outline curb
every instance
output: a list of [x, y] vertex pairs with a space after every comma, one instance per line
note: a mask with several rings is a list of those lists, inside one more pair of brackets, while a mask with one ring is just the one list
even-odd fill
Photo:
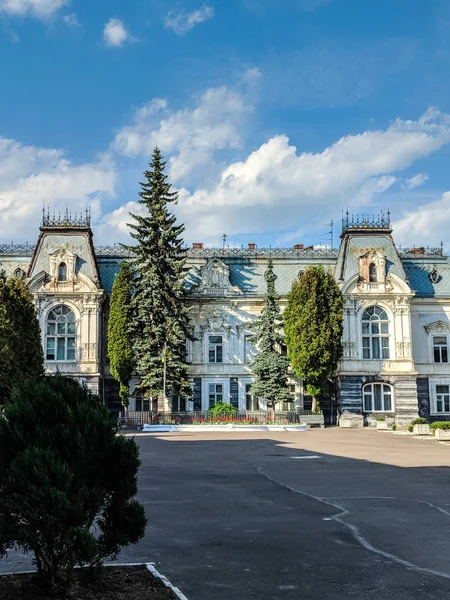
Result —
[[270, 425], [262, 426], [251, 426], [227, 425], [223, 426], [219, 425], [214, 426], [200, 425], [154, 425], [144, 424], [141, 433], [164, 432], [177, 432], [198, 431], [219, 432], [260, 431], [284, 431], [303, 432], [308, 430], [308, 426], [306, 424], [302, 424], [295, 426], [274, 426]]
[[147, 563], [146, 566], [147, 568], [153, 576], [161, 580], [166, 587], [172, 590], [173, 593], [181, 600], [188, 600], [188, 598], [176, 587], [163, 575], [155, 568], [154, 563]]
[[[104, 567], [124, 567], [141, 566], [145, 566], [152, 575], [159, 580], [176, 595], [179, 600], [188, 600], [188, 598], [163, 575], [155, 568], [154, 563], [123, 563], [112, 562], [108, 563], [104, 563]], [[13, 572], [5, 573], [0, 573], [0, 577], [5, 576], [28, 574], [36, 573], [36, 570], [28, 570], [26, 571]]]

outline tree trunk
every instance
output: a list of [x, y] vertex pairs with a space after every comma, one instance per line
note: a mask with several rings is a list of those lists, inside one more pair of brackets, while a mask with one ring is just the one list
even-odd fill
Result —
[[314, 395], [312, 398], [312, 413], [315, 414], [317, 407], [318, 401], [317, 403], [317, 399]]

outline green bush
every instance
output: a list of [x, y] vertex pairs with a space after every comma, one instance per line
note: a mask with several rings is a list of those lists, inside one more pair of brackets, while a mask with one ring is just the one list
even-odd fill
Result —
[[397, 430], [397, 425], [394, 423], [392, 426], [392, 430], [395, 431]]
[[413, 433], [414, 425], [422, 424], [426, 424], [427, 423], [427, 419], [423, 418], [415, 418], [408, 426], [408, 431]]
[[386, 420], [385, 416], [380, 416], [382, 415], [378, 416], [377, 415], [376, 420], [378, 422], [384, 422]]
[[238, 409], [235, 406], [221, 402], [217, 402], [209, 411], [209, 415], [211, 418], [225, 416], [234, 416]]
[[0, 557], [5, 555], [8, 549], [14, 546], [33, 553], [40, 583], [50, 591], [64, 591], [70, 587], [72, 571], [76, 565], [87, 565], [94, 575], [106, 558], [115, 558], [122, 547], [135, 543], [144, 535], [146, 525], [145, 510], [134, 498], [137, 492], [137, 474], [140, 463], [138, 448], [134, 440], [116, 435], [114, 420], [98, 398], [72, 380], [57, 376], [37, 382], [26, 382], [16, 387], [0, 421]]
[[439, 422], [434, 422], [430, 424], [430, 428], [431, 430], [442, 429], [446, 430], [450, 429], [450, 422], [448, 421], [437, 421]]

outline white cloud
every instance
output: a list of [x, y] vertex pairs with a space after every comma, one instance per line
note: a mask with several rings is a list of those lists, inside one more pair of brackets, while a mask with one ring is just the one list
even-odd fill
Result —
[[119, 19], [111, 18], [105, 25], [103, 33], [103, 38], [106, 44], [109, 46], [119, 47], [124, 45], [126, 42], [133, 41], [133, 38], [127, 29], [123, 21]]
[[12, 16], [26, 17], [29, 16], [41, 19], [47, 19], [54, 15], [63, 7], [69, 5], [69, 0], [0, 0], [0, 12]]
[[159, 146], [165, 155], [169, 156], [170, 178], [177, 184], [194, 181], [196, 174], [201, 174], [203, 178], [211, 176], [215, 172], [214, 153], [227, 149], [238, 149], [241, 144], [241, 136], [245, 115], [252, 109], [246, 103], [242, 94], [225, 87], [207, 89], [198, 99], [196, 105], [193, 109], [170, 110], [167, 101], [163, 99], [155, 99], [134, 112], [133, 123], [119, 131], [113, 144], [114, 149], [125, 156], [134, 157], [141, 155], [149, 157], [155, 145]]
[[179, 11], [175, 11], [173, 10], [169, 12], [165, 20], [165, 27], [173, 30], [177, 35], [182, 35], [190, 30], [198, 24], [210, 19], [214, 16], [214, 7], [203, 4], [201, 8], [191, 12]]
[[393, 223], [395, 234], [395, 238], [398, 244], [419, 246], [424, 245], [428, 245], [437, 247], [441, 241], [444, 241], [446, 247], [450, 247], [450, 191], [446, 191], [439, 200], [433, 201], [414, 208], [408, 211], [397, 221]]
[[403, 184], [406, 189], [410, 190], [418, 187], [424, 184], [429, 178], [428, 174], [426, 173], [419, 173], [414, 176], [410, 178], [405, 180]]
[[63, 17], [63, 21], [69, 26], [74, 27], [80, 27], [81, 25], [75, 12], [71, 12], [73, 13], [68, 14]]
[[115, 170], [108, 157], [102, 157], [96, 162], [74, 165], [64, 155], [63, 151], [55, 149], [46, 149], [29, 146], [24, 146], [13, 140], [0, 137], [0, 240], [5, 241], [20, 237], [20, 241], [34, 240], [36, 236], [36, 227], [39, 222], [43, 203], [52, 210], [63, 211], [67, 203], [71, 211], [81, 210], [88, 204], [92, 206], [94, 216], [99, 217], [101, 199], [114, 194]]
[[396, 173], [410, 166], [414, 161], [436, 151], [450, 141], [450, 116], [431, 110], [416, 121], [396, 121], [384, 131], [367, 131], [361, 134], [344, 137], [320, 153], [299, 153], [284, 134], [273, 137], [248, 156], [246, 160], [233, 163], [223, 170], [216, 185], [183, 192], [183, 200], [180, 204], [180, 212], [190, 234], [193, 229], [196, 237], [218, 238], [224, 230], [231, 234], [298, 228], [298, 223], [306, 221], [312, 222], [317, 216], [347, 205], [360, 206], [370, 203], [374, 196], [388, 190], [397, 180]]
[[[310, 228], [322, 228], [324, 222], [343, 207], [361, 207], [370, 203], [397, 183], [405, 184], [398, 174], [418, 160], [435, 152], [450, 141], [450, 116], [433, 109], [428, 110], [417, 120], [397, 120], [384, 130], [371, 130], [355, 135], [345, 136], [319, 153], [299, 152], [286, 135], [277, 135], [269, 139], [244, 159], [220, 168], [215, 156], [221, 147], [238, 148], [241, 143], [241, 124], [248, 108], [241, 95], [224, 88], [205, 91], [195, 109], [170, 112], [166, 100], [154, 100], [136, 112], [134, 123], [118, 133], [113, 148], [130, 157], [150, 153], [156, 141], [169, 159], [171, 181], [180, 189], [180, 201], [177, 210], [179, 217], [186, 225], [186, 238], [217, 243], [224, 230], [231, 237], [238, 234], [281, 231], [286, 240], [306, 224]], [[186, 183], [186, 173], [197, 168], [196, 185]], [[407, 180], [412, 188], [425, 179], [425, 174]], [[124, 220], [120, 211], [109, 218], [120, 223]]]

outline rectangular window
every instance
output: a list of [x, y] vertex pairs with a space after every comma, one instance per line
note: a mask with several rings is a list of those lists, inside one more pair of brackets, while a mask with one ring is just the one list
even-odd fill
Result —
[[47, 335], [55, 335], [56, 333], [56, 323], [47, 323]]
[[135, 404], [136, 408], [136, 412], [149, 412], [150, 408], [150, 401], [148, 400], [144, 400], [141, 398], [136, 398]]
[[58, 335], [65, 335], [66, 331], [66, 323], [64, 322], [58, 322], [57, 325], [57, 331]]
[[365, 412], [390, 412], [393, 410], [392, 393], [392, 389], [390, 385], [379, 383], [374, 383], [372, 384], [366, 384], [363, 389], [363, 406]]
[[374, 411], [381, 411], [382, 409], [381, 385], [375, 385], [374, 388]]
[[208, 336], [208, 359], [209, 363], [223, 363], [223, 341], [222, 336]]
[[434, 363], [448, 363], [448, 353], [447, 336], [433, 336], [433, 345]]
[[67, 338], [67, 360], [75, 360], [75, 338]]
[[450, 413], [450, 386], [446, 385], [436, 385], [436, 408], [438, 413]]
[[248, 411], [255, 411], [259, 410], [259, 400], [256, 398], [254, 396], [251, 392], [251, 384], [246, 384], [245, 387], [246, 409]]
[[365, 359], [369, 359], [371, 358], [370, 353], [370, 338], [368, 337], [363, 337], [363, 358]]
[[389, 359], [389, 340], [387, 337], [383, 337], [381, 338], [382, 354], [382, 358], [385, 359]]
[[372, 359], [380, 359], [380, 341], [379, 337], [373, 337], [371, 338], [372, 344]]
[[57, 338], [57, 360], [65, 360], [66, 356], [65, 355], [65, 338]]
[[223, 402], [223, 384], [209, 384], [208, 389], [209, 408], [212, 408], [216, 403]]
[[46, 360], [55, 360], [55, 338], [47, 338]]

